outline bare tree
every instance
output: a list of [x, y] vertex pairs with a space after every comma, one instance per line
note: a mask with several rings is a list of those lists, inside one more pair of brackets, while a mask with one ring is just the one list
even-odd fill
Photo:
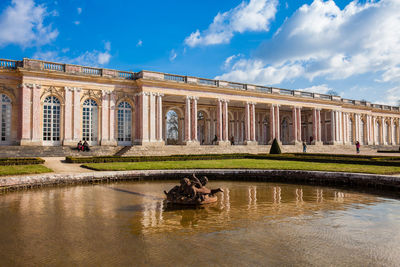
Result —
[[178, 140], [178, 133], [179, 129], [178, 122], [178, 116], [176, 112], [172, 110], [171, 110], [167, 112], [167, 128], [167, 140], [169, 140], [171, 144], [172, 143], [176, 143]]

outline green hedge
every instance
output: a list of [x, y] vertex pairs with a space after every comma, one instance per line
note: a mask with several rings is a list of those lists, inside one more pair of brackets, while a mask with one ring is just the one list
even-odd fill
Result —
[[332, 163], [343, 163], [367, 165], [390, 166], [400, 166], [400, 157], [386, 157], [351, 155], [343, 154], [345, 155], [319, 154], [298, 153], [276, 154], [212, 154], [190, 155], [153, 156], [143, 156], [127, 157], [115, 156], [93, 157], [66, 157], [66, 162], [71, 163], [99, 163], [122, 162], [135, 162], [158, 161], [174, 161], [197, 160], [209, 160], [232, 159], [241, 159], [245, 158], [254, 159], [287, 160], [309, 162]]
[[271, 159], [278, 160], [301, 161], [308, 162], [331, 163], [354, 164], [366, 165], [389, 166], [400, 166], [400, 158], [393, 157], [391, 158], [371, 156], [365, 157], [360, 157], [353, 155], [351, 158], [350, 155], [321, 155], [289, 154], [271, 155], [268, 154], [264, 155], [250, 155], [246, 158], [259, 159]]
[[71, 156], [66, 157], [66, 163], [98, 163], [121, 162], [135, 162], [158, 161], [174, 161], [197, 160], [201, 160], [236, 159], [245, 158], [248, 154], [202, 154], [198, 155], [182, 155], [160, 156], [137, 156], [131, 157], [111, 156], [89, 157], [69, 157]]
[[13, 165], [25, 165], [38, 164], [42, 164], [46, 161], [40, 158], [0, 158], [0, 166]]

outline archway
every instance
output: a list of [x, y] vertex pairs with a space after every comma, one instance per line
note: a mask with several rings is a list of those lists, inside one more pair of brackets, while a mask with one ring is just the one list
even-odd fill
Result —
[[179, 119], [178, 115], [176, 111], [171, 109], [166, 114], [166, 144], [169, 145], [175, 145], [179, 144]]
[[376, 120], [375, 127], [375, 143], [379, 145], [380, 143], [381, 145], [381, 134], [380, 123], [377, 121]]
[[203, 111], [198, 111], [197, 116], [197, 138], [201, 145], [204, 145], [206, 141], [206, 119], [205, 115]]
[[386, 145], [388, 144], [390, 139], [389, 136], [389, 124], [387, 121], [383, 123], [383, 135], [384, 141], [383, 139], [383, 144]]
[[280, 133], [281, 135], [280, 137], [282, 144], [290, 144], [291, 131], [290, 128], [290, 120], [288, 117], [284, 117], [282, 120], [281, 125], [281, 129]]
[[45, 145], [56, 145], [60, 144], [60, 118], [61, 106], [60, 102], [58, 98], [54, 96], [49, 96], [44, 100], [43, 109], [43, 141]]

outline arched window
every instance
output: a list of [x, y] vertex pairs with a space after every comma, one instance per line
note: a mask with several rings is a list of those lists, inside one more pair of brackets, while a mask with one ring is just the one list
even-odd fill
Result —
[[98, 109], [97, 104], [94, 100], [90, 99], [88, 99], [84, 101], [83, 106], [83, 111], [82, 116], [83, 114], [82, 123], [82, 139], [91, 143], [92, 144], [96, 144], [98, 135], [97, 136], [98, 130]]
[[4, 144], [9, 143], [10, 139], [11, 121], [11, 102], [10, 98], [6, 95], [4, 94], [0, 94], [0, 144], [2, 143]]
[[281, 140], [282, 144], [289, 144], [290, 140], [290, 134], [289, 123], [287, 118], [284, 118], [281, 125]]
[[54, 96], [49, 96], [44, 100], [43, 111], [43, 142], [54, 142], [56, 143], [60, 141], [60, 106], [61, 108], [60, 102], [58, 98]]
[[121, 102], [118, 106], [118, 111], [117, 115], [118, 121], [118, 143], [121, 144], [126, 144], [131, 143], [132, 139], [132, 109], [131, 105], [127, 102]]

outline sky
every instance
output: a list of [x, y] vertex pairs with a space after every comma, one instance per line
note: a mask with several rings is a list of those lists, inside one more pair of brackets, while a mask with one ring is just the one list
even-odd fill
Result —
[[344, 98], [362, 100], [398, 106], [400, 96], [400, 0], [327, 1], [263, 0], [217, 0], [188, 1], [180, 0], [113, 1], [101, 0], [59, 0], [55, 1], [37, 0], [0, 0], [0, 58], [20, 60], [25, 57], [65, 63], [76, 64], [131, 71], [149, 70], [177, 74], [322, 93], [336, 92]]

